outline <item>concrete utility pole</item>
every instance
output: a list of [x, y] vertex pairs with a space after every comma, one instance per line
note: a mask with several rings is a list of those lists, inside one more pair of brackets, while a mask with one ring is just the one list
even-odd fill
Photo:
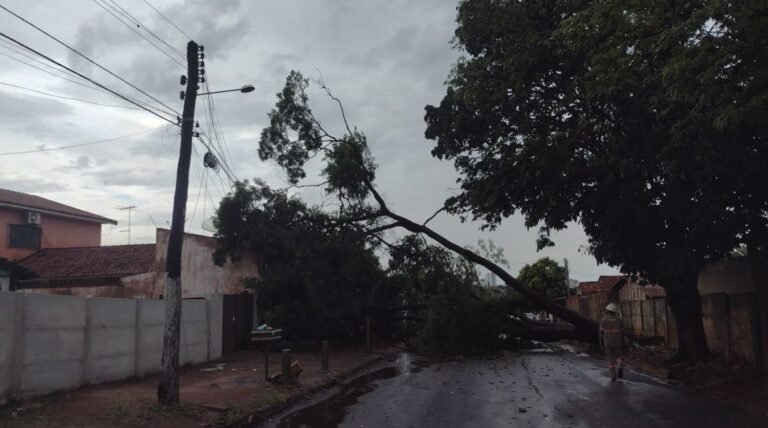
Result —
[[565, 277], [566, 277], [565, 283], [566, 287], [566, 295], [570, 297], [570, 284], [569, 267], [567, 258], [564, 258]]
[[171, 227], [167, 252], [165, 291], [166, 308], [161, 371], [157, 392], [159, 403], [165, 405], [179, 405], [179, 365], [181, 302], [181, 259], [190, 167], [195, 109], [199, 78], [199, 57], [201, 49], [193, 40], [187, 44], [187, 58], [188, 66], [181, 130], [180, 156], [178, 163]]

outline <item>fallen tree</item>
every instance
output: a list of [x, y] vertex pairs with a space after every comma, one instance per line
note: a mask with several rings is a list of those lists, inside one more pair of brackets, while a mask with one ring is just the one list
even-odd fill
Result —
[[297, 72], [293, 70], [286, 79], [286, 85], [279, 94], [275, 108], [268, 114], [270, 123], [262, 132], [259, 144], [259, 155], [262, 160], [271, 160], [284, 169], [291, 184], [297, 186], [306, 178], [305, 163], [322, 153], [324, 164], [322, 172], [325, 182], [311, 186], [323, 188], [326, 194], [334, 196], [338, 202], [338, 210], [326, 227], [352, 226], [370, 238], [392, 247], [382, 236], [385, 231], [396, 228], [401, 228], [430, 239], [471, 262], [484, 267], [495, 274], [533, 305], [572, 324], [571, 328], [554, 327], [550, 328], [540, 327], [526, 329], [532, 333], [573, 338], [593, 342], [597, 339], [597, 325], [591, 319], [549, 300], [519, 281], [503, 268], [488, 258], [453, 242], [429, 227], [428, 223], [445, 209], [441, 208], [426, 221], [419, 223], [397, 213], [390, 208], [374, 184], [376, 166], [369, 150], [365, 135], [356, 129], [352, 129], [348, 123], [342, 102], [336, 98], [323, 82], [316, 82], [337, 106], [346, 132], [339, 137], [328, 132], [314, 115], [308, 104], [307, 88], [310, 81]]

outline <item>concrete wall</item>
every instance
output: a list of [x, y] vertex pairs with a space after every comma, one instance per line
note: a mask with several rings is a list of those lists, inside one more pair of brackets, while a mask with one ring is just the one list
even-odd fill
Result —
[[[216, 241], [212, 238], [204, 236], [191, 234], [185, 234], [182, 250], [182, 284], [184, 284], [182, 293], [184, 298], [200, 297], [215, 294], [239, 294], [246, 291], [242, 281], [246, 278], [259, 276], [258, 269], [254, 261], [246, 258], [236, 263], [227, 262], [223, 267], [216, 266], [213, 262], [213, 253], [216, 248]], [[154, 287], [154, 297], [158, 297], [162, 292], [166, 275], [164, 270], [166, 263], [166, 258], [169, 235], [169, 230], [158, 228], [156, 240], [156, 257], [158, 269]]]
[[[59, 248], [66, 247], [99, 246], [101, 242], [101, 223], [85, 221], [61, 217], [42, 213], [40, 226], [42, 230], [41, 248]], [[9, 224], [23, 225], [27, 224], [26, 210], [15, 209], [6, 207], [0, 207], [0, 257], [12, 260], [18, 260], [32, 254], [37, 250], [14, 248], [9, 248]]]
[[[35, 396], [55, 391], [73, 389], [83, 385], [94, 384], [139, 376], [158, 371], [160, 367], [165, 306], [162, 300], [91, 298], [71, 296], [14, 293], [0, 293], [0, 404], [10, 398]], [[221, 296], [213, 296], [206, 299], [184, 300], [182, 308], [181, 344], [180, 364], [194, 364], [221, 357], [221, 331], [223, 303]]]

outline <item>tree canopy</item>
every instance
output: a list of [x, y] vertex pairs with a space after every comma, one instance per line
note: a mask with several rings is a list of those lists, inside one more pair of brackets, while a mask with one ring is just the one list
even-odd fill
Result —
[[248, 285], [258, 290], [261, 306], [266, 310], [264, 321], [284, 328], [289, 338], [309, 340], [332, 339], [336, 341], [349, 340], [355, 328], [360, 326], [373, 307], [399, 304], [399, 290], [386, 286], [386, 275], [375, 253], [376, 247], [364, 234], [348, 225], [337, 224], [332, 217], [281, 190], [274, 190], [260, 182], [252, 183], [236, 183], [234, 192], [223, 199], [217, 211], [215, 222], [218, 231], [215, 236], [219, 243], [213, 259], [221, 265], [228, 258], [237, 259], [247, 257], [257, 262], [260, 277], [249, 279]]
[[567, 293], [566, 278], [566, 272], [565, 268], [549, 257], [544, 257], [531, 264], [527, 264], [521, 268], [517, 276], [518, 280], [526, 284], [530, 287], [551, 300], [565, 297]]
[[376, 166], [369, 149], [366, 136], [348, 123], [342, 103], [322, 82], [317, 82], [319, 86], [338, 107], [344, 131], [342, 135], [332, 135], [314, 115], [309, 105], [306, 90], [311, 82], [293, 70], [286, 80], [285, 88], [279, 93], [275, 108], [269, 113], [270, 123], [262, 132], [259, 144], [259, 154], [262, 160], [272, 160], [285, 171], [290, 184], [297, 185], [306, 177], [305, 166], [309, 160], [321, 155], [323, 164], [321, 175], [325, 181], [317, 186], [336, 199], [330, 224], [342, 225], [368, 238], [388, 247], [393, 245], [384, 239], [383, 232], [395, 228], [401, 228], [428, 238], [469, 261], [486, 267], [533, 304], [573, 324], [571, 330], [558, 329], [554, 334], [594, 341], [597, 336], [597, 327], [594, 321], [549, 300], [518, 281], [497, 263], [493, 261], [495, 248], [488, 248], [490, 258], [455, 243], [430, 228], [428, 224], [443, 208], [438, 209], [434, 215], [425, 221], [418, 222], [398, 214], [391, 209], [374, 184]]
[[766, 42], [754, 33], [767, 24], [765, 1], [727, 2], [606, 1], [602, 2], [550, 1], [493, 2], [469, 0], [460, 4], [455, 44], [467, 54], [454, 67], [442, 103], [426, 107], [427, 137], [436, 140], [433, 156], [452, 161], [460, 173], [461, 192], [448, 201], [449, 210], [483, 220], [491, 228], [515, 212], [522, 212], [529, 227], [540, 226], [540, 246], [551, 245], [549, 232], [579, 221], [589, 237], [590, 250], [598, 260], [666, 286], [676, 316], [685, 313], [687, 320], [678, 319], [682, 333], [681, 352], [693, 357], [707, 353], [697, 305], [696, 277], [703, 264], [725, 257], [748, 233], [765, 228], [767, 189], [756, 189], [754, 183], [765, 181], [766, 137], [765, 121], [760, 119], [767, 106], [765, 62]]

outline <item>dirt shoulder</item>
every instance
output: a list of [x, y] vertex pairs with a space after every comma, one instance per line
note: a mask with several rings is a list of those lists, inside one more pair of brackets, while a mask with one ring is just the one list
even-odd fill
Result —
[[[251, 415], [282, 404], [335, 383], [340, 378], [382, 359], [382, 353], [394, 351], [390, 349], [383, 349], [378, 353], [369, 354], [350, 351], [333, 351], [330, 356], [330, 369], [328, 373], [320, 371], [320, 355], [316, 353], [295, 353], [291, 359], [299, 361], [303, 368], [298, 385], [292, 386], [273, 385], [264, 380], [264, 361], [262, 353], [254, 351], [240, 351], [222, 359], [220, 369], [212, 370], [217, 365], [207, 364], [183, 368], [180, 383], [181, 407], [171, 409], [156, 405], [157, 376], [147, 378], [89, 386], [76, 390], [6, 404], [0, 408], [0, 428], [28, 427], [33, 428], [66, 427], [132, 427], [139, 426], [168, 427], [188, 426], [203, 427], [220, 427], [232, 425]], [[280, 355], [273, 353], [270, 357], [270, 375], [280, 371]]]
[[669, 365], [664, 362], [674, 355], [674, 350], [664, 346], [633, 347], [627, 355], [627, 363], [634, 368], [660, 378], [675, 382], [705, 394], [718, 401], [740, 409], [758, 418], [768, 419], [768, 378], [765, 374], [761, 374], [747, 365], [729, 361], [718, 355], [707, 361], [695, 364], [677, 365]]

